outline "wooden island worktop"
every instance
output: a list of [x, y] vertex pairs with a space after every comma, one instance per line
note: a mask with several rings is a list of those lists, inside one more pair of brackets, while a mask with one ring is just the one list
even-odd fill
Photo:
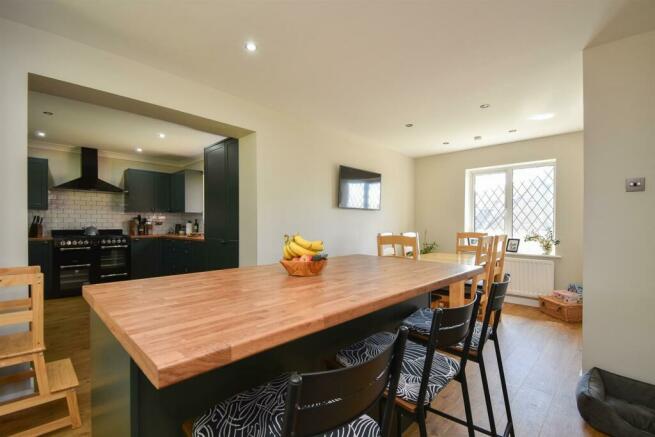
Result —
[[156, 388], [162, 388], [299, 338], [354, 319], [423, 294], [454, 282], [463, 280], [481, 272], [481, 267], [361, 255], [331, 258], [321, 276], [302, 278], [289, 276], [278, 264], [84, 286], [83, 295], [93, 310]]

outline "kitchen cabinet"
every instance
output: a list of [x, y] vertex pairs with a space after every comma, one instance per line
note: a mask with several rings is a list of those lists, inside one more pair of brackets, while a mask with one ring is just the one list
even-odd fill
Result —
[[198, 213], [202, 213], [204, 200], [203, 195], [203, 172], [196, 170], [184, 170], [171, 175], [171, 212]]
[[137, 169], [128, 169], [124, 171], [125, 194], [125, 212], [166, 212], [170, 211], [171, 204], [171, 175], [166, 173], [157, 172]]
[[28, 209], [48, 210], [48, 160], [40, 158], [28, 157]]
[[133, 237], [131, 240], [131, 252], [130, 256], [131, 262], [131, 279], [139, 279], [160, 276], [161, 252], [161, 246], [159, 238], [143, 238]]
[[52, 274], [53, 276], [52, 244], [52, 240], [30, 240], [28, 243], [28, 263], [30, 266], [39, 265], [44, 276], [44, 298], [52, 298]]
[[204, 158], [205, 171], [204, 176], [205, 217], [206, 265], [208, 269], [214, 269], [238, 267], [239, 213], [239, 203], [238, 140], [230, 138], [205, 149]]
[[193, 241], [166, 239], [162, 239], [162, 275], [173, 275], [187, 273], [197, 272], [205, 270], [205, 243], [202, 241]]

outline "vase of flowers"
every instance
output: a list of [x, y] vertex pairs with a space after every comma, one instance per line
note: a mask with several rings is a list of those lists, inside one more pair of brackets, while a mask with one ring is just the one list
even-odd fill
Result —
[[434, 241], [430, 242], [428, 242], [427, 235], [427, 230], [425, 230], [424, 235], [423, 242], [421, 245], [420, 254], [426, 254], [434, 252], [438, 248], [438, 244]]
[[524, 241], [528, 242], [533, 241], [537, 241], [541, 247], [544, 255], [550, 255], [554, 247], [560, 244], [560, 240], [555, 239], [552, 229], [548, 229], [543, 235], [538, 233], [535, 231], [525, 237]]

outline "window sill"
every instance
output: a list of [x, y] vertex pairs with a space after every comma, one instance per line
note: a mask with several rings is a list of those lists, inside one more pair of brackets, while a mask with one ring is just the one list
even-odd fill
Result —
[[520, 258], [524, 258], [547, 259], [560, 259], [563, 257], [562, 256], [555, 254], [546, 255], [542, 254], [534, 253], [522, 253], [520, 252], [516, 253], [506, 252], [507, 257]]

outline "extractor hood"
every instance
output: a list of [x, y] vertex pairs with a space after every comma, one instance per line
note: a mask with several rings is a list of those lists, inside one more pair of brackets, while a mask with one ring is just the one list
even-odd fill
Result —
[[59, 185], [54, 187], [56, 189], [62, 189], [107, 192], [118, 193], [123, 193], [122, 189], [106, 182], [98, 178], [98, 153], [97, 149], [81, 147], [81, 177]]

